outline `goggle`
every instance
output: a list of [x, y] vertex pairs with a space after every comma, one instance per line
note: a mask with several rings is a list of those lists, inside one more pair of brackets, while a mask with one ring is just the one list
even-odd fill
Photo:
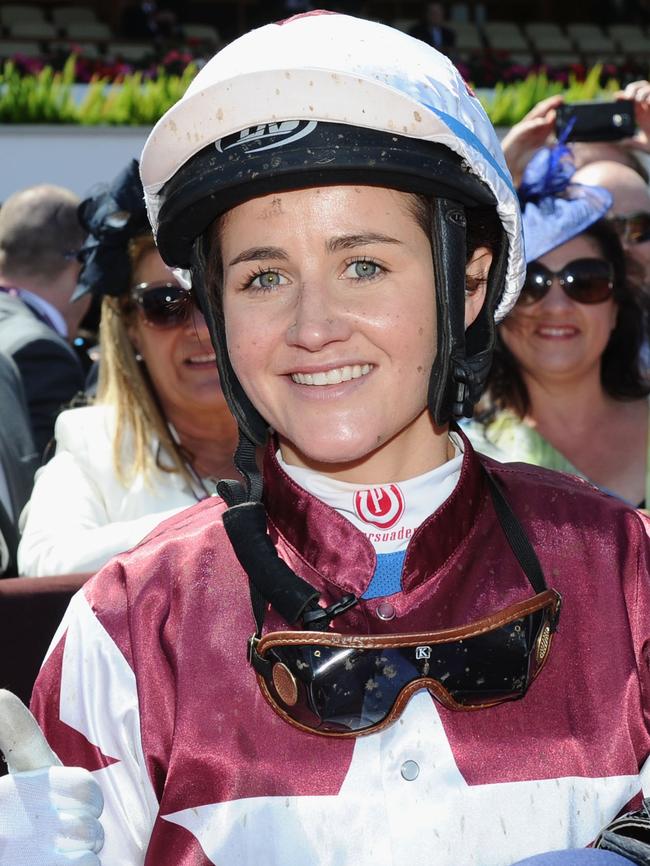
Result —
[[568, 297], [581, 304], [594, 304], [604, 302], [613, 294], [613, 270], [610, 263], [600, 258], [581, 258], [570, 262], [558, 272], [553, 272], [538, 261], [531, 262], [527, 267], [525, 281], [520, 294], [518, 302], [523, 305], [530, 305], [542, 299], [550, 291], [554, 278], [558, 280], [563, 290]]
[[146, 324], [159, 329], [171, 329], [185, 325], [191, 315], [196, 308], [192, 292], [175, 283], [167, 282], [149, 283], [145, 282], [137, 285], [131, 290], [131, 296], [142, 316]]
[[329, 736], [348, 737], [373, 733], [393, 723], [415, 691], [425, 688], [444, 706], [453, 710], [475, 710], [522, 698], [546, 661], [560, 611], [561, 597], [554, 589], [547, 589], [498, 613], [465, 626], [424, 633], [375, 636], [351, 636], [333, 632], [291, 631], [271, 633], [249, 641], [249, 658], [256, 671], [261, 691], [279, 716], [301, 730]]
[[608, 218], [608, 222], [612, 224], [621, 239], [622, 243], [634, 245], [650, 241], [650, 213], [646, 212], [638, 212], [624, 216], [613, 216]]

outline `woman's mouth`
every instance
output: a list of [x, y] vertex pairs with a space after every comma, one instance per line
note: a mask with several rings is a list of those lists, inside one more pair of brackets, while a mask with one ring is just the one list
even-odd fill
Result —
[[216, 356], [214, 352], [197, 354], [187, 357], [184, 363], [190, 366], [195, 366], [216, 365]]
[[566, 339], [574, 337], [580, 333], [579, 329], [574, 326], [568, 325], [562, 325], [548, 326], [540, 325], [535, 330], [536, 335], [546, 339]]
[[314, 386], [334, 385], [360, 378], [366, 375], [373, 369], [374, 365], [370, 364], [356, 365], [347, 365], [313, 373], [299, 372], [291, 373], [291, 378], [294, 383], [302, 385]]

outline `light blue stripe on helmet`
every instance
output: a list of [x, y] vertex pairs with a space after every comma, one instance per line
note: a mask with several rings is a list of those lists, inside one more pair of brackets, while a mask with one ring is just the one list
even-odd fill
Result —
[[516, 192], [509, 174], [501, 167], [477, 136], [467, 127], [456, 118], [438, 109], [431, 105], [425, 103], [425, 106], [439, 117], [457, 136], [479, 152], [500, 177], [508, 187], [512, 194], [516, 196]]

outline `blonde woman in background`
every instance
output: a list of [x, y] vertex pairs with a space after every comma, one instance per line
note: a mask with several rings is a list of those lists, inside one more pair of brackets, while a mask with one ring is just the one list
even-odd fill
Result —
[[20, 574], [34, 576], [95, 571], [118, 552], [131, 548], [167, 517], [213, 493], [218, 478], [233, 476], [232, 456], [236, 442], [236, 427], [221, 393], [214, 355], [204, 318], [195, 305], [191, 290], [182, 287], [158, 254], [144, 214], [141, 188], [135, 160], [109, 189], [83, 202], [79, 214], [90, 233], [84, 248], [84, 264], [78, 292], [90, 291], [104, 295], [102, 302], [98, 393], [93, 405], [64, 411], [55, 423], [56, 455], [38, 474], [32, 497], [22, 516], [23, 534], [18, 556]]

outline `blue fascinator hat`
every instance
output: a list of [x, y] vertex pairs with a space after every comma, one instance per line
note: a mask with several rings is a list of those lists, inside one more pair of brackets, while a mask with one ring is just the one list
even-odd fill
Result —
[[129, 290], [131, 281], [131, 263], [129, 255], [129, 241], [135, 237], [151, 231], [146, 213], [143, 189], [139, 174], [139, 164], [134, 158], [111, 184], [101, 187], [92, 195], [81, 202], [78, 209], [79, 221], [88, 234], [79, 254], [82, 265], [73, 300], [87, 294], [119, 296]]
[[526, 259], [527, 263], [533, 261], [579, 234], [606, 214], [613, 202], [611, 194], [604, 187], [590, 186], [571, 182], [575, 169], [572, 153], [562, 139], [554, 146], [541, 148], [527, 165], [518, 192], [522, 214]]

